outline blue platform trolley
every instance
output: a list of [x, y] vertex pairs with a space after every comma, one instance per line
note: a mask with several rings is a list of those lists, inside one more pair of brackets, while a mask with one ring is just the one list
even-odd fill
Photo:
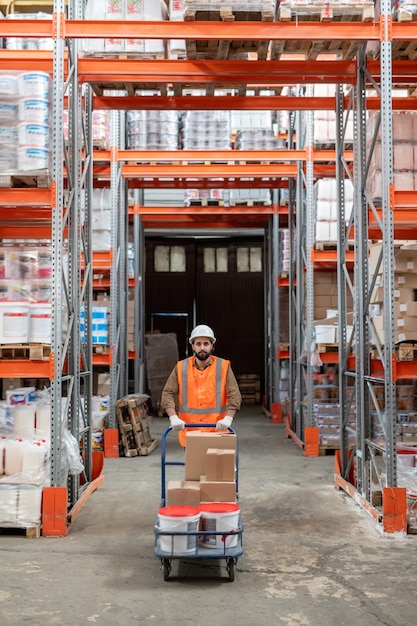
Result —
[[[239, 505], [230, 505], [231, 514], [235, 517], [235, 523], [229, 528], [214, 528], [207, 524], [208, 529], [201, 528], [199, 524], [192, 515], [193, 511], [188, 511], [186, 507], [178, 507], [186, 517], [179, 518], [180, 524], [175, 524], [175, 517], [166, 519], [172, 519], [172, 526], [161, 528], [161, 516], [158, 515], [154, 530], [155, 537], [154, 554], [160, 559], [165, 581], [169, 580], [173, 560], [205, 559], [220, 560], [225, 560], [228, 579], [232, 583], [235, 578], [235, 569], [238, 559], [243, 553], [243, 542], [242, 537], [244, 529]], [[161, 446], [161, 501], [159, 513], [175, 507], [166, 507], [166, 484], [167, 466], [185, 466], [185, 461], [167, 460], [167, 437], [173, 429], [169, 426], [162, 435]], [[215, 424], [187, 424], [187, 428], [195, 428], [201, 430], [205, 428], [215, 428]], [[238, 450], [236, 446], [236, 494], [238, 494]], [[212, 508], [221, 505], [226, 503], [212, 503]], [[235, 434], [233, 429], [229, 427], [228, 431]], [[210, 511], [210, 505], [205, 508]], [[200, 507], [204, 511], [204, 504]], [[192, 523], [187, 523], [188, 518]]]

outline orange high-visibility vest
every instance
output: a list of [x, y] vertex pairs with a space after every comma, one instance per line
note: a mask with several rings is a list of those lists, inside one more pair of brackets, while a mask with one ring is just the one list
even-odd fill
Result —
[[[178, 384], [179, 388], [178, 399], [179, 404], [178, 416], [187, 423], [215, 423], [225, 416], [227, 408], [226, 377], [230, 361], [217, 357], [211, 356], [213, 363], [202, 370], [194, 366], [195, 358], [190, 357], [178, 363]], [[182, 446], [186, 445], [186, 428], [185, 431], [179, 431], [179, 440]]]

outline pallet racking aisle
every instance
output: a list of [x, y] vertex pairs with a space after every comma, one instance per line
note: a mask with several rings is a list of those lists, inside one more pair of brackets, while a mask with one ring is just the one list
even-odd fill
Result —
[[[393, 306], [384, 308], [385, 336], [376, 361], [370, 358], [368, 302], [370, 285], [367, 273], [367, 239], [379, 229], [381, 239], [385, 303], [393, 302], [393, 243], [395, 219], [414, 224], [409, 210], [417, 204], [415, 193], [402, 194], [393, 187], [391, 114], [394, 107], [416, 107], [415, 97], [392, 101], [391, 85], [415, 86], [416, 65], [412, 53], [417, 41], [417, 29], [413, 23], [393, 22], [387, 0], [382, 1], [381, 20], [352, 22], [270, 21], [245, 22], [215, 21], [156, 22], [107, 20], [84, 20], [83, 8], [70, 2], [67, 15], [63, 0], [55, 0], [52, 20], [0, 20], [0, 36], [51, 37], [54, 51], [0, 50], [1, 65], [12, 71], [30, 67], [47, 71], [53, 78], [53, 161], [50, 188], [30, 191], [6, 187], [0, 201], [4, 233], [12, 234], [20, 219], [33, 220], [40, 233], [48, 219], [54, 258], [54, 293], [51, 358], [48, 365], [52, 394], [52, 451], [50, 501], [51, 533], [64, 534], [85, 496], [97, 485], [88, 422], [91, 393], [92, 348], [89, 336], [81, 343], [78, 323], [81, 307], [91, 308], [93, 256], [91, 250], [89, 217], [81, 224], [81, 195], [89, 208], [93, 182], [99, 180], [111, 185], [113, 230], [111, 288], [112, 337], [111, 390], [113, 401], [126, 390], [127, 353], [124, 343], [127, 283], [125, 270], [127, 209], [124, 202], [126, 186], [137, 191], [134, 210], [137, 231], [150, 226], [263, 227], [266, 233], [272, 279], [267, 288], [268, 314], [274, 325], [266, 338], [268, 379], [267, 411], [279, 410], [279, 377], [277, 235], [282, 210], [276, 201], [265, 207], [148, 207], [140, 205], [139, 191], [148, 188], [186, 188], [218, 186], [219, 177], [225, 189], [244, 187], [249, 177], [255, 187], [273, 189], [289, 185], [295, 205], [290, 208], [289, 227], [296, 236], [297, 261], [290, 275], [290, 406], [288, 434], [298, 441], [305, 452], [306, 443], [317, 451], [317, 431], [312, 418], [312, 362], [300, 360], [313, 335], [312, 282], [317, 253], [312, 254], [312, 180], [331, 175], [338, 178], [341, 205], [343, 179], [351, 174], [351, 161], [340, 141], [334, 150], [314, 149], [309, 118], [314, 109], [336, 110], [340, 139], [345, 109], [354, 117], [353, 177], [355, 184], [354, 236], [355, 240], [355, 279], [353, 288], [346, 279], [347, 246], [343, 214], [339, 216], [337, 259], [340, 307], [339, 332], [342, 340], [338, 355], [341, 397], [341, 438], [335, 483], [355, 497], [389, 533], [406, 531], [405, 489], [397, 485], [394, 398], [403, 367], [395, 359]], [[116, 130], [110, 151], [94, 151], [91, 141], [91, 111], [102, 108], [116, 111], [154, 109], [279, 109], [304, 112], [305, 134], [299, 117], [294, 142], [287, 150], [223, 152], [171, 151], [125, 151]], [[187, 49], [198, 49], [200, 42], [210, 42], [210, 49], [231, 50], [224, 42], [242, 42], [256, 54], [254, 59], [212, 58], [157, 59], [82, 55], [81, 40], [107, 38], [187, 40]], [[374, 208], [366, 194], [365, 114], [368, 107], [381, 111], [383, 163], [381, 208]], [[60, 483], [61, 427], [66, 419], [77, 439], [85, 439], [86, 481], [71, 477], [69, 490]], [[371, 437], [370, 389], [376, 382], [384, 385], [385, 446], [376, 446]], [[336, 98], [312, 98], [309, 87], [317, 82], [351, 87], [352, 102], [339, 91]], [[347, 338], [344, 298], [351, 288], [356, 306], [354, 326], [355, 348]], [[346, 390], [352, 377], [358, 418], [353, 432], [346, 420], [352, 401]], [[62, 291], [64, 238], [69, 242], [69, 280]], [[64, 292], [68, 311], [68, 336], [64, 343], [60, 315]], [[63, 112], [67, 101], [70, 120], [69, 145], [63, 143]], [[371, 486], [375, 476], [383, 494], [382, 507], [376, 507]], [[301, 96], [281, 96], [284, 85], [307, 89]], [[61, 406], [63, 384], [70, 398], [64, 411]], [[80, 410], [86, 422], [82, 429], [75, 418]], [[188, 96], [191, 88], [199, 88], [206, 95]], [[143, 302], [143, 292], [137, 287], [136, 303]], [[377, 91], [377, 96], [367, 97], [369, 85]], [[10, 206], [15, 210], [13, 225], [8, 217]], [[407, 366], [407, 377], [415, 377], [413, 366]], [[137, 246], [143, 245], [143, 237], [137, 232]], [[257, 95], [265, 88], [275, 95]], [[64, 188], [69, 194], [64, 210]]]

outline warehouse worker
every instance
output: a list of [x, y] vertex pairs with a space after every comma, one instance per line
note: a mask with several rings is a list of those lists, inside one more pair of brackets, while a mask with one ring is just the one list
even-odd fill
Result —
[[[166, 411], [173, 429], [179, 431], [179, 440], [182, 446], [186, 446], [186, 435], [184, 431], [187, 423], [216, 423], [216, 430], [227, 430], [231, 425], [234, 417], [241, 405], [241, 394], [229, 361], [213, 355], [216, 339], [213, 331], [208, 325], [202, 324], [196, 326], [191, 333], [189, 341], [193, 349], [193, 356], [178, 362], [168, 378], [162, 392], [161, 401], [161, 408]], [[178, 413], [176, 407], [176, 401], [178, 397]]]

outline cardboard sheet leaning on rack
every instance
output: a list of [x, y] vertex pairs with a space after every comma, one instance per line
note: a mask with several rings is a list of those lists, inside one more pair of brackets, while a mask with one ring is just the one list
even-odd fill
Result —
[[148, 414], [148, 408], [146, 403], [149, 397], [144, 394], [130, 394], [117, 401], [115, 406], [121, 440], [120, 444], [121, 452], [125, 457], [142, 456], [149, 455], [159, 444], [158, 440], [152, 438], [150, 430], [152, 419]]

